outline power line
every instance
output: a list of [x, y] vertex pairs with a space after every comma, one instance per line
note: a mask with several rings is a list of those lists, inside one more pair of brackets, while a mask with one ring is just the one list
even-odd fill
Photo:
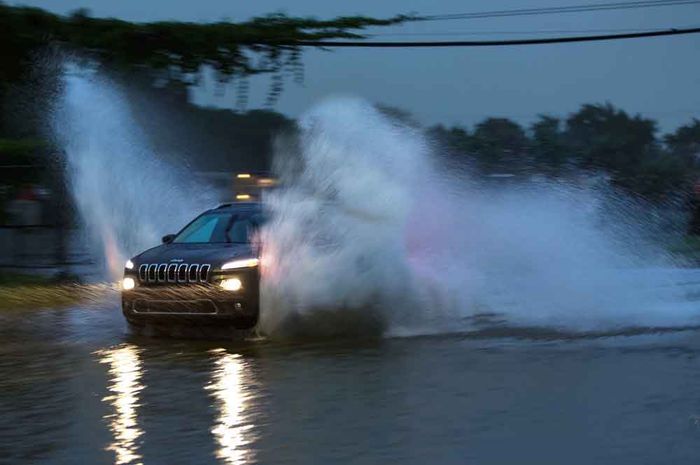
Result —
[[[659, 31], [668, 30], [668, 28], [656, 28], [652, 29], [646, 28], [608, 28], [606, 29], [573, 29], [551, 30], [523, 30], [483, 31], [454, 31], [432, 32], [387, 32], [363, 34], [368, 37], [410, 36], [455, 36], [464, 35], [469, 36], [492, 35], [513, 35], [517, 34], [526, 35], [556, 34], [615, 33], [636, 32]], [[697, 27], [694, 25], [688, 27]]]
[[519, 16], [541, 15], [601, 11], [635, 9], [658, 7], [700, 4], [700, 0], [638, 0], [640, 1], [587, 4], [556, 7], [545, 7], [505, 10], [498, 10], [478, 12], [435, 15], [422, 16], [416, 19], [426, 21], [466, 19], [476, 19]]
[[695, 34], [700, 33], [700, 28], [686, 28], [684, 29], [675, 29], [655, 30], [633, 33], [578, 36], [504, 40], [470, 41], [323, 41], [265, 41], [251, 42], [251, 44], [284, 46], [317, 47], [349, 47], [382, 48], [425, 47], [472, 47], [495, 46], [535, 45], [548, 44], [603, 41], [657, 37]]

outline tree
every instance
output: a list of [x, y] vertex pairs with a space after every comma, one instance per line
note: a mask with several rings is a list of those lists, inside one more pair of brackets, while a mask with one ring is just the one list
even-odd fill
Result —
[[540, 115], [538, 120], [531, 127], [533, 164], [538, 168], [544, 172], [551, 175], [556, 175], [561, 173], [569, 159], [569, 148], [566, 143], [564, 135], [561, 129], [560, 119], [555, 117], [544, 115]]
[[488, 172], [507, 172], [520, 171], [526, 167], [529, 139], [521, 126], [511, 120], [503, 118], [488, 118], [477, 125], [471, 139], [471, 148], [482, 168]]
[[587, 169], [602, 170], [610, 174], [612, 184], [645, 197], [664, 197], [673, 192], [679, 192], [688, 188], [689, 180], [692, 175], [687, 160], [663, 149], [656, 138], [656, 122], [637, 115], [631, 116], [609, 104], [603, 105], [585, 105], [576, 113], [570, 116], [567, 121], [566, 137], [580, 167]]
[[691, 123], [680, 127], [672, 134], [665, 136], [664, 140], [670, 152], [675, 155], [686, 158], [693, 164], [700, 158], [700, 120], [694, 118]]
[[212, 69], [219, 81], [226, 82], [239, 77], [241, 92], [246, 93], [245, 77], [265, 73], [273, 75], [267, 102], [272, 105], [282, 90], [286, 77], [303, 80], [302, 50], [298, 43], [344, 38], [364, 38], [360, 32], [368, 27], [393, 25], [418, 19], [410, 16], [396, 16], [385, 20], [359, 16], [340, 17], [329, 20], [292, 17], [276, 14], [255, 18], [241, 23], [221, 22], [208, 24], [177, 22], [134, 23], [116, 19], [91, 18], [85, 10], [78, 10], [67, 18], [36, 8], [7, 6], [0, 3], [0, 101], [10, 85], [26, 78], [39, 50], [52, 44], [60, 46], [62, 50], [84, 56], [110, 68], [147, 70], [155, 80], [182, 81], [187, 84], [197, 83], [205, 66]]
[[569, 117], [566, 123], [566, 138], [581, 167], [592, 169], [603, 169], [609, 171], [614, 175], [634, 172], [635, 166], [655, 148], [656, 142], [655, 136], [656, 124], [653, 120], [645, 119], [638, 115], [631, 117], [625, 112], [614, 107], [610, 103], [603, 105], [597, 105], [585, 104], [580, 110]]
[[580, 173], [602, 173], [608, 175], [612, 184], [629, 192], [650, 199], [660, 199], [687, 194], [698, 175], [698, 157], [700, 153], [700, 121], [696, 120], [665, 137], [665, 146], [656, 139], [656, 122], [639, 116], [631, 116], [609, 104], [601, 105], [586, 104], [568, 117], [564, 129], [559, 118], [543, 115], [531, 125], [529, 135], [517, 124], [507, 119], [491, 118], [479, 123], [471, 133], [465, 128], [436, 126], [429, 130], [429, 136], [443, 145], [451, 156], [449, 161], [465, 163], [469, 160], [477, 160], [477, 172], [484, 174], [499, 172], [522, 174], [543, 174], [553, 177], [568, 176]]

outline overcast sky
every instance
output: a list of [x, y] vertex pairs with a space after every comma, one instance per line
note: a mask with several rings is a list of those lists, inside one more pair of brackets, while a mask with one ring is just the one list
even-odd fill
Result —
[[[541, 113], [565, 116], [583, 103], [608, 101], [628, 111], [657, 119], [663, 132], [700, 116], [700, 35], [624, 41], [498, 48], [400, 49], [341, 49], [331, 52], [308, 49], [304, 58], [306, 77], [303, 86], [288, 84], [277, 106], [279, 111], [296, 116], [322, 97], [335, 94], [356, 95], [378, 102], [407, 109], [425, 124], [471, 125], [488, 116], [505, 116], [527, 125]], [[238, 21], [273, 12], [328, 18], [339, 15], [358, 14], [381, 17], [402, 13], [441, 14], [598, 3], [605, 0], [442, 0], [354, 0], [350, 3], [325, 0], [259, 0], [253, 1], [219, 0], [27, 0], [9, 3], [37, 6], [63, 14], [80, 7], [88, 7], [94, 16], [109, 16], [138, 21], [170, 20], [207, 21], [226, 19]], [[682, 6], [553, 15], [429, 22], [373, 31], [377, 33], [455, 32], [449, 36], [423, 36], [401, 35], [376, 37], [382, 40], [439, 40], [452, 39], [475, 40], [532, 36], [531, 31], [566, 31], [687, 27], [700, 25], [700, 4]], [[195, 92], [198, 103], [229, 107], [235, 100], [233, 93], [219, 97], [210, 86]], [[267, 78], [256, 78], [252, 83], [253, 107], [262, 104], [267, 85]], [[472, 35], [502, 31], [521, 33]]]

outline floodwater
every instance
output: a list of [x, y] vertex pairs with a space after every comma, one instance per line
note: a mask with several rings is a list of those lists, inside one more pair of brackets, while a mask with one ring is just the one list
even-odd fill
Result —
[[457, 335], [340, 342], [312, 341], [285, 344], [261, 341], [200, 341], [131, 336], [122, 320], [116, 296], [107, 296], [103, 303], [63, 310], [7, 313], [0, 315], [0, 464], [321, 464], [338, 463], [361, 464], [514, 464], [696, 464], [700, 459], [700, 331], [689, 328], [665, 332], [650, 331], [603, 337], [562, 336], [552, 338], [536, 333]]

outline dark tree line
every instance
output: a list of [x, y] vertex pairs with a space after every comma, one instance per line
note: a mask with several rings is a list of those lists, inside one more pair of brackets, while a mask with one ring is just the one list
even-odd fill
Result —
[[[90, 17], [84, 9], [63, 17], [35, 8], [9, 6], [0, 2], [0, 114], [0, 151], [4, 163], [43, 149], [42, 135], [27, 112], [29, 95], [37, 93], [30, 81], [36, 73], [36, 62], [54, 51], [59, 55], [69, 53], [108, 69], [112, 75], [138, 79], [144, 89], [155, 83], [181, 97], [187, 93], [187, 86], [197, 83], [205, 68], [212, 69], [221, 82], [237, 81], [239, 92], [239, 112], [197, 109], [182, 99], [159, 99], [160, 104], [169, 108], [168, 113], [182, 122], [173, 127], [200, 128], [192, 134], [205, 133], [210, 144], [198, 144], [194, 135], [186, 151], [202, 154], [208, 147], [213, 159], [211, 168], [226, 167], [226, 151], [233, 148], [227, 137], [233, 132], [243, 158], [257, 167], [269, 163], [269, 147], [265, 142], [274, 131], [291, 126], [291, 122], [273, 112], [244, 112], [248, 76], [264, 73], [273, 75], [268, 104], [274, 103], [286, 79], [303, 79], [301, 48], [294, 42], [344, 38], [362, 38], [363, 29], [373, 26], [388, 26], [421, 19], [413, 16], [400, 16], [384, 19], [355, 16], [330, 19], [298, 18], [275, 14], [237, 23], [225, 21], [207, 24], [179, 22], [134, 23], [115, 19]], [[614, 185], [648, 198], [660, 198], [676, 192], [689, 192], [697, 179], [700, 138], [700, 122], [695, 120], [664, 137], [659, 137], [655, 122], [608, 105], [587, 105], [565, 118], [542, 116], [527, 129], [505, 118], [488, 118], [472, 128], [436, 126], [429, 131], [460, 161], [468, 161], [485, 173], [539, 174], [554, 177], [568, 176], [585, 171], [607, 174]], [[177, 134], [163, 133], [156, 142], [164, 147], [177, 145]], [[40, 104], [34, 114], [43, 112]], [[52, 67], [38, 67], [50, 72]], [[149, 118], [143, 124], [153, 124]]]
[[[152, 118], [141, 121], [154, 135], [152, 142], [155, 149], [164, 152], [176, 151], [181, 159], [204, 153], [201, 169], [232, 169], [241, 165], [256, 167], [269, 164], [271, 133], [291, 124], [286, 117], [271, 111], [246, 112], [249, 76], [267, 74], [272, 76], [266, 105], [272, 109], [287, 80], [303, 81], [302, 48], [296, 45], [300, 40], [306, 43], [330, 39], [363, 38], [363, 30], [369, 27], [387, 26], [417, 19], [406, 15], [380, 19], [359, 16], [349, 16], [323, 20], [274, 14], [241, 22], [221, 21], [207, 24], [169, 21], [138, 23], [109, 18], [93, 18], [84, 9], [67, 16], [57, 15], [38, 8], [5, 5], [0, 1], [0, 198], [10, 198], [26, 183], [43, 183], [61, 173], [58, 158], [49, 156], [57, 151], [46, 142], [46, 115], [55, 93], [61, 86], [59, 78], [65, 59], [85, 63], [102, 70], [119, 81], [134, 82], [143, 89], [156, 84], [167, 92], [152, 89], [156, 102], [149, 108], [141, 108], [148, 114], [163, 114], [154, 107], [164, 107], [175, 123], [158, 127]], [[207, 71], [212, 71], [219, 83], [233, 84], [237, 91], [237, 113], [223, 110], [201, 109], [190, 105], [180, 97], [187, 94], [187, 86], [196, 85]], [[192, 136], [185, 140], [168, 127], [186, 129]]]
[[656, 121], [637, 115], [631, 115], [609, 104], [585, 104], [576, 112], [563, 119], [542, 114], [530, 127], [525, 128], [513, 121], [503, 118], [487, 118], [473, 128], [434, 126], [430, 131], [435, 140], [443, 144], [452, 157], [474, 165], [479, 171], [486, 174], [505, 173], [520, 175], [536, 174], [553, 177], [565, 177], [584, 172], [605, 174], [613, 185], [647, 198], [662, 198], [675, 193], [690, 192], [700, 173], [700, 120], [696, 119], [663, 137], [658, 137]]
[[[114, 71], [148, 73], [154, 81], [179, 82], [196, 85], [205, 66], [212, 70], [221, 83], [237, 79], [243, 107], [247, 93], [247, 76], [270, 73], [272, 77], [267, 103], [272, 106], [280, 94], [287, 79], [303, 80], [302, 48], [294, 44], [300, 41], [308, 42], [344, 38], [363, 38], [362, 30], [368, 27], [393, 25], [417, 19], [407, 16], [379, 19], [360, 16], [340, 17], [328, 20], [292, 17], [281, 14], [275, 14], [236, 23], [224, 21], [209, 24], [167, 21], [146, 23], [136, 23], [110, 18], [92, 18], [86, 10], [79, 10], [68, 16], [57, 15], [38, 8], [8, 6], [0, 2], [0, 107], [17, 85], [31, 80], [37, 62], [45, 58], [47, 54], [72, 54]], [[7, 130], [0, 120], [0, 135]]]

